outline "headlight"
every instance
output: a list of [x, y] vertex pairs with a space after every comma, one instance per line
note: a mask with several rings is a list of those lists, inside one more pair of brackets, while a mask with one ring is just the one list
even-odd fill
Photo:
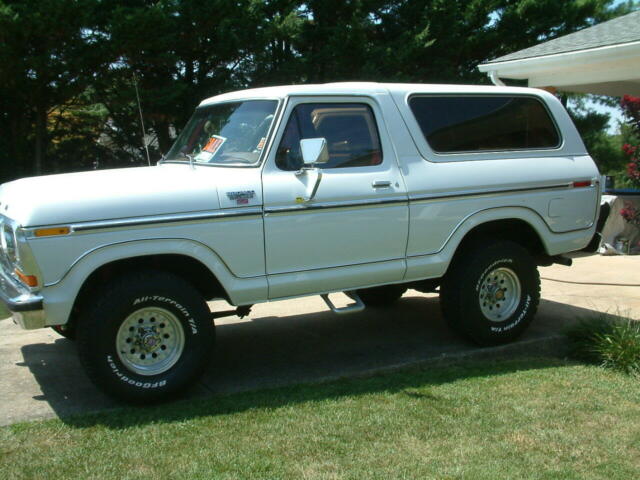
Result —
[[12, 226], [5, 222], [2, 226], [2, 232], [0, 238], [0, 242], [3, 252], [11, 263], [11, 264], [15, 264], [18, 260], [17, 253], [15, 233]]

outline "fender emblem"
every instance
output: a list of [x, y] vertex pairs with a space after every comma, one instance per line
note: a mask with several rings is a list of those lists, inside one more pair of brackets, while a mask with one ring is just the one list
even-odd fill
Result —
[[255, 190], [247, 190], [245, 191], [235, 191], [226, 193], [227, 197], [231, 200], [235, 200], [238, 205], [244, 204], [248, 204], [250, 199], [255, 197]]

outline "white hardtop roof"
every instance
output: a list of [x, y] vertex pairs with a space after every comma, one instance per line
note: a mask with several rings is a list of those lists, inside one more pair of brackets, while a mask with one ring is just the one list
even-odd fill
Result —
[[361, 95], [372, 96], [383, 93], [389, 93], [402, 96], [414, 93], [455, 94], [492, 94], [499, 93], [522, 94], [536, 94], [542, 96], [547, 93], [538, 89], [515, 87], [507, 87], [488, 85], [459, 85], [437, 84], [412, 84], [390, 83], [360, 82], [345, 82], [337, 83], [277, 86], [242, 90], [225, 93], [201, 101], [200, 106], [221, 102], [254, 99], [280, 99], [290, 96], [320, 96]]

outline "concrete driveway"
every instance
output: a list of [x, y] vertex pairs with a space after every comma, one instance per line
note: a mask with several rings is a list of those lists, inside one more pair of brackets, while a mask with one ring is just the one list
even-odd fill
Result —
[[[542, 301], [536, 320], [521, 340], [505, 348], [481, 349], [461, 339], [448, 330], [440, 314], [437, 296], [409, 291], [394, 308], [369, 309], [360, 313], [342, 316], [329, 312], [319, 296], [255, 306], [250, 316], [242, 320], [232, 317], [217, 320], [217, 346], [211, 366], [190, 396], [198, 396], [234, 392], [301, 382], [313, 382], [346, 376], [367, 374], [437, 359], [520, 351], [525, 349], [556, 348], [563, 329], [574, 321], [602, 312], [620, 312], [640, 320], [640, 287], [613, 284], [640, 284], [640, 257], [604, 257], [594, 256], [576, 260], [573, 267], [554, 266], [540, 269], [543, 280]], [[119, 406], [94, 387], [85, 376], [78, 362], [73, 342], [62, 338], [50, 329], [21, 331], [9, 318], [0, 322], [0, 425], [26, 420], [67, 416]], [[228, 309], [227, 304], [215, 302], [213, 308]]]

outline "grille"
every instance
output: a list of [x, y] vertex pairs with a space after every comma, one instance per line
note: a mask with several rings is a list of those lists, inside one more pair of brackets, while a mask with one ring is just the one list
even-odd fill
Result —
[[9, 225], [5, 216], [0, 219], [0, 266], [5, 273], [9, 274], [13, 274], [13, 268], [7, 252], [7, 246], [4, 237], [4, 231], [5, 225]]

